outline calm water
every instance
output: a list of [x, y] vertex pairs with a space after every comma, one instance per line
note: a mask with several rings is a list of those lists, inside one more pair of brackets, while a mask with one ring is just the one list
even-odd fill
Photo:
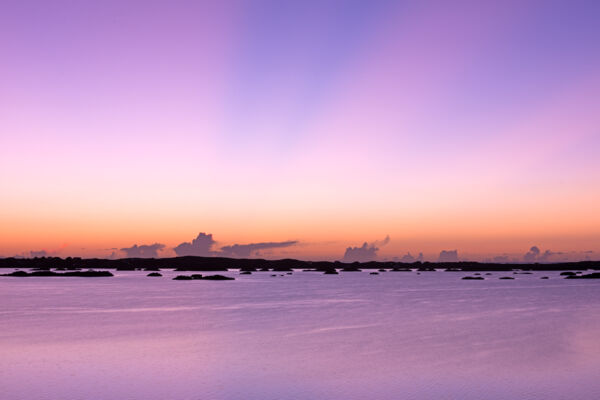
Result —
[[[313, 272], [299, 272], [281, 277], [262, 272], [242, 276], [229, 272], [237, 281], [172, 281], [173, 272], [163, 270], [164, 278], [146, 278], [146, 272], [118, 272], [114, 278], [0, 278], [0, 398], [5, 399], [482, 399], [599, 399], [600, 391], [600, 281], [562, 280], [556, 272], [515, 275], [516, 281], [497, 280], [505, 274], [496, 272], [485, 281], [461, 281], [462, 272], [386, 272], [377, 276], [356, 272], [331, 276]], [[542, 275], [550, 276], [550, 280], [539, 280]]]

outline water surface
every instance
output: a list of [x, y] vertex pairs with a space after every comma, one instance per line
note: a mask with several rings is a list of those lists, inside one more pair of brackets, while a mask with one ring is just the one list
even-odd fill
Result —
[[229, 271], [236, 281], [172, 281], [175, 272], [163, 270], [164, 278], [147, 278], [145, 272], [116, 272], [114, 278], [0, 278], [0, 387], [4, 399], [425, 399], [600, 399], [600, 280], [562, 280], [556, 272], [535, 272], [530, 275], [515, 275], [515, 280], [497, 280], [508, 273], [495, 272], [484, 281], [460, 281], [465, 272], [386, 272], [376, 276], [363, 272], [346, 272], [336, 276], [310, 272], [271, 277], [272, 271], [242, 275]]

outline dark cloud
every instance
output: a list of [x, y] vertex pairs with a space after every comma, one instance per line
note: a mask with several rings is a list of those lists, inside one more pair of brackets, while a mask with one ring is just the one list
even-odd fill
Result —
[[348, 247], [345, 252], [342, 261], [347, 262], [365, 262], [372, 261], [376, 260], [379, 249], [377, 246], [383, 246], [390, 242], [390, 238], [388, 234], [384, 240], [375, 242], [370, 244], [365, 241], [361, 247]]
[[260, 250], [289, 247], [297, 244], [297, 241], [286, 241], [282, 242], [268, 242], [245, 244], [237, 244], [221, 247], [220, 255], [227, 257], [248, 257], [252, 255], [258, 256]]
[[158, 252], [164, 249], [166, 245], [157, 243], [150, 245], [139, 245], [135, 244], [131, 247], [127, 248], [121, 248], [120, 250], [124, 252], [128, 258], [158, 258]]
[[174, 250], [177, 256], [211, 256], [234, 257], [243, 257], [258, 256], [265, 253], [259, 251], [287, 247], [298, 244], [297, 241], [271, 242], [267, 242], [244, 244], [236, 244], [224, 246], [217, 250], [213, 250], [217, 242], [213, 238], [213, 234], [207, 234], [202, 232], [191, 242], [184, 242], [175, 247]]
[[458, 254], [457, 250], [442, 250], [440, 253], [438, 260], [440, 262], [457, 262], [458, 260]]
[[201, 231], [197, 237], [190, 242], [184, 242], [175, 247], [174, 250], [177, 256], [214, 256], [216, 252], [211, 249], [216, 243], [213, 238], [212, 234], [207, 234]]

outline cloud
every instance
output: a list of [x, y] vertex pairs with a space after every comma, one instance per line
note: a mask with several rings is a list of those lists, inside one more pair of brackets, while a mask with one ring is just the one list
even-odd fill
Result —
[[532, 246], [529, 251], [525, 254], [523, 258], [526, 263], [531, 263], [536, 262], [538, 257], [540, 253], [540, 249], [536, 246]]
[[157, 243], [150, 245], [139, 245], [135, 244], [131, 247], [127, 248], [121, 248], [120, 250], [124, 252], [128, 258], [158, 258], [158, 252], [164, 249], [166, 245]]
[[287, 247], [295, 245], [299, 242], [295, 241], [285, 241], [283, 242], [268, 242], [245, 244], [237, 244], [221, 247], [220, 255], [228, 257], [248, 257], [254, 254], [254, 255], [258, 256], [260, 250], [279, 248]]
[[348, 262], [353, 262], [355, 261], [364, 262], [376, 260], [378, 248], [365, 242], [361, 247], [348, 247], [345, 252], [343, 259], [343, 261]]
[[[67, 247], [68, 247], [68, 243], [63, 243], [62, 245], [55, 249], [51, 250], [41, 249], [43, 250], [33, 250], [29, 251], [28, 256], [32, 258], [39, 257], [54, 257], [58, 255], [61, 251]], [[27, 257], [27, 253], [23, 253], [23, 256]]]
[[[550, 250], [546, 250], [543, 254], [540, 255], [539, 260], [541, 262], [559, 261], [561, 260], [557, 260], [555, 256], [562, 256], [566, 254], [563, 252], [554, 252]], [[554, 258], [554, 260], [550, 260], [550, 258]], [[561, 258], [565, 258], [563, 257], [558, 257]]]
[[492, 258], [492, 262], [497, 263], [509, 263], [511, 262], [510, 258], [506, 255], [502, 255], [500, 256], [496, 256]]
[[[540, 249], [536, 246], [532, 246], [528, 252], [523, 256], [523, 260], [527, 263], [533, 263], [538, 262], [540, 263], [556, 261], [567, 261], [569, 257], [568, 254], [565, 258], [565, 252], [554, 252], [550, 250], [547, 250], [542, 253]], [[557, 260], [556, 256], [563, 256], [562, 259], [564, 260]], [[577, 258], [581, 259], [581, 255]]]
[[197, 237], [190, 242], [184, 242], [180, 244], [173, 249], [177, 256], [214, 256], [216, 252], [213, 251], [212, 248], [216, 243], [213, 238], [213, 234], [207, 234], [201, 231]]
[[30, 251], [30, 257], [34, 258], [37, 257], [44, 257], [48, 256], [48, 252], [46, 250], [32, 251], [34, 250]]
[[457, 262], [458, 260], [458, 254], [457, 250], [442, 250], [440, 253], [438, 260], [440, 262]]
[[390, 240], [390, 236], [389, 235], [385, 235], [387, 236], [381, 241], [376, 241], [372, 244], [375, 246], [384, 246], [388, 244]]
[[345, 252], [342, 261], [347, 262], [365, 262], [372, 261], [376, 260], [379, 249], [377, 246], [383, 246], [390, 242], [390, 238], [388, 234], [384, 240], [380, 241], [376, 241], [370, 244], [365, 241], [361, 247], [348, 247]]
[[423, 253], [419, 253], [419, 254], [416, 258], [410, 254], [410, 252], [407, 253], [407, 254], [402, 257], [401, 257], [399, 261], [403, 263], [412, 263], [418, 261], [422, 262], [424, 257], [423, 258]]
[[236, 244], [224, 246], [217, 250], [213, 250], [217, 242], [213, 239], [213, 235], [201, 232], [192, 242], [185, 242], [180, 244], [173, 249], [177, 256], [211, 256], [234, 257], [246, 257], [263, 255], [260, 251], [265, 250], [288, 247], [298, 244], [298, 241], [269, 242], [265, 242], [245, 244]]
[[548, 262], [551, 256], [562, 254], [563, 253], [556, 253], [549, 250], [547, 250], [539, 256], [538, 259], [539, 262]]

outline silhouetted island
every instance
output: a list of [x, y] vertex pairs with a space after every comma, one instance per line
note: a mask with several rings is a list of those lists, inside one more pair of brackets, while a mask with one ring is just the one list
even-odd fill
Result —
[[193, 274], [189, 276], [183, 275], [179, 275], [173, 278], [173, 280], [219, 280], [217, 281], [226, 280], [235, 280], [235, 278], [221, 275], [214, 275], [204, 276], [200, 274]]
[[174, 269], [181, 272], [188, 271], [200, 272], [213, 271], [226, 271], [230, 269], [238, 269], [251, 272], [256, 271], [290, 272], [294, 270], [311, 270], [331, 273], [339, 271], [345, 272], [367, 270], [411, 271], [416, 270], [429, 273], [433, 271], [458, 271], [473, 272], [500, 271], [526, 273], [530, 271], [567, 271], [600, 270], [600, 261], [590, 261], [555, 263], [514, 264], [469, 262], [420, 262], [408, 263], [389, 261], [378, 261], [345, 263], [337, 261], [306, 261], [291, 259], [270, 260], [262, 259], [240, 259], [220, 257], [208, 257], [185, 256], [169, 258], [136, 258], [108, 259], [69, 257], [65, 258], [53, 257], [25, 258], [0, 258], [0, 268], [27, 269], [36, 269], [40, 271], [77, 271], [83, 269], [112, 269], [122, 271], [158, 271], [162, 269]]
[[576, 274], [575, 272], [567, 271], [565, 272], [563, 272], [559, 275], [564, 276], [575, 276]]
[[95, 271], [91, 270], [85, 271], [61, 272], [57, 272], [46, 270], [40, 270], [29, 272], [19, 270], [8, 274], [4, 274], [0, 276], [19, 277], [111, 277], [114, 275], [108, 271]]

